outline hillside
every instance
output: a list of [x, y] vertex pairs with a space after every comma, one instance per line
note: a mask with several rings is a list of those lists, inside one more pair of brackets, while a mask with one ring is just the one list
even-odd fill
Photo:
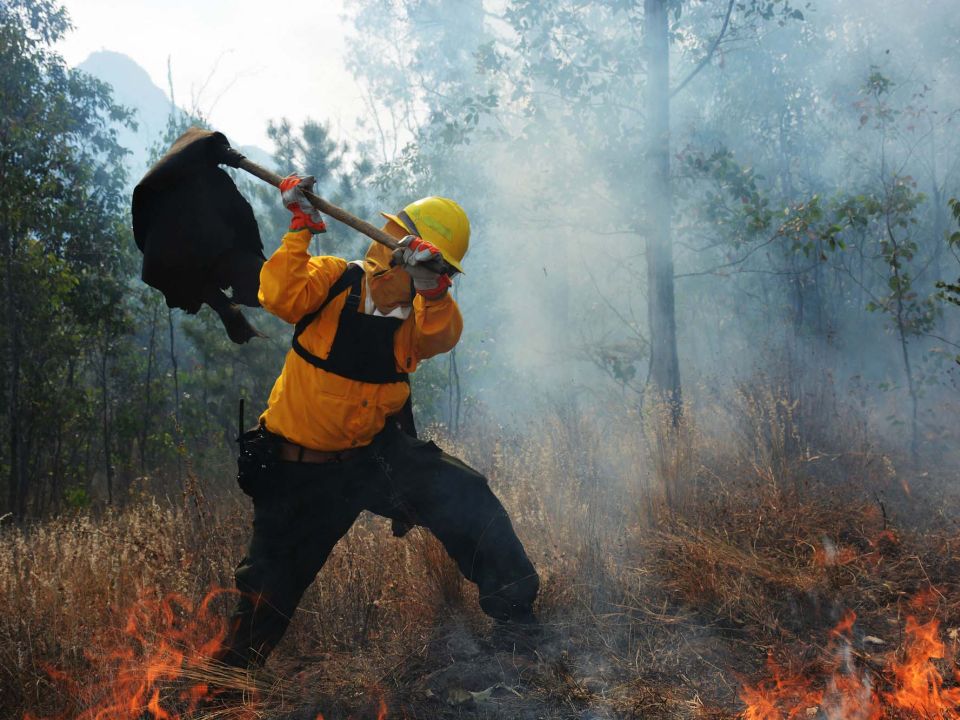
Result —
[[[124, 127], [119, 128], [119, 143], [132, 151], [126, 162], [132, 180], [139, 178], [146, 169], [151, 146], [155, 144], [163, 131], [173, 105], [167, 93], [155, 84], [146, 71], [129, 56], [108, 50], [102, 50], [93, 53], [76, 67], [113, 86], [115, 102], [136, 111], [137, 130]], [[230, 138], [239, 149], [260, 164], [272, 166], [272, 160], [269, 153], [255, 146], [238, 143], [239, 138]]]

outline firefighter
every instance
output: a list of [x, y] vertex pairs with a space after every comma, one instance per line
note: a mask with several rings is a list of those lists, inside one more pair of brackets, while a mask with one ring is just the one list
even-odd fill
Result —
[[281, 185], [283, 203], [293, 212], [289, 232], [261, 270], [259, 300], [264, 308], [295, 326], [292, 345], [257, 428], [242, 435], [238, 479], [254, 504], [253, 537], [234, 577], [240, 596], [220, 659], [235, 666], [260, 666], [283, 635], [301, 598], [334, 547], [364, 509], [393, 520], [395, 535], [416, 524], [428, 529], [440, 540], [465, 577], [478, 586], [480, 607], [488, 615], [507, 624], [534, 624], [533, 604], [540, 580], [502, 507], [482, 475], [430, 442], [416, 439], [410, 409], [409, 376], [422, 360], [453, 349], [461, 334], [462, 318], [449, 290], [468, 248], [470, 229], [465, 211], [452, 200], [433, 196], [416, 201], [395, 215], [385, 213], [385, 231], [400, 242], [395, 252], [374, 242], [361, 262], [307, 254], [312, 234], [325, 231], [323, 220], [302, 193], [312, 188], [313, 179], [290, 175]]

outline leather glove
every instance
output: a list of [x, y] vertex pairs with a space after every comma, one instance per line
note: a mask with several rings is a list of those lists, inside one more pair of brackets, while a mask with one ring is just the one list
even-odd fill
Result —
[[434, 300], [443, 297], [452, 285], [452, 281], [447, 273], [439, 272], [426, 265], [443, 266], [443, 259], [441, 253], [434, 245], [415, 236], [409, 234], [399, 242], [399, 247], [394, 251], [393, 256], [395, 264], [400, 265], [412, 278], [416, 292], [426, 299]]
[[292, 173], [281, 181], [280, 188], [283, 203], [292, 213], [292, 217], [289, 230], [296, 231], [307, 229], [314, 234], [326, 232], [326, 227], [322, 215], [309, 202], [304, 194], [303, 190], [312, 191], [315, 184], [315, 178], [311, 176], [302, 177]]

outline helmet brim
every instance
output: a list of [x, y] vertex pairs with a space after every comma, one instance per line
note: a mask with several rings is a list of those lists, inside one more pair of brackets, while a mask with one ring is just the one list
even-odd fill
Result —
[[[380, 211], [380, 214], [385, 218], [395, 223], [405, 230], [408, 233], [412, 233], [415, 231], [409, 227], [396, 215]], [[443, 254], [441, 249], [441, 254], [443, 255], [444, 261], [459, 272], [464, 274], [464, 271], [460, 263], [454, 259]]]

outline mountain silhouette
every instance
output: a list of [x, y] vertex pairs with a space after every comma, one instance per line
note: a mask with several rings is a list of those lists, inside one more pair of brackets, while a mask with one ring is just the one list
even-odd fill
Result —
[[[147, 172], [151, 148], [159, 143], [174, 105], [166, 93], [156, 85], [145, 70], [127, 55], [109, 50], [101, 50], [93, 53], [76, 67], [81, 70], [112, 86], [114, 102], [135, 111], [136, 130], [118, 126], [118, 141], [132, 153], [125, 159], [131, 182], [134, 183]], [[255, 146], [233, 145], [257, 163], [273, 168], [273, 162], [269, 153]], [[236, 144], [237, 138], [229, 138]]]

